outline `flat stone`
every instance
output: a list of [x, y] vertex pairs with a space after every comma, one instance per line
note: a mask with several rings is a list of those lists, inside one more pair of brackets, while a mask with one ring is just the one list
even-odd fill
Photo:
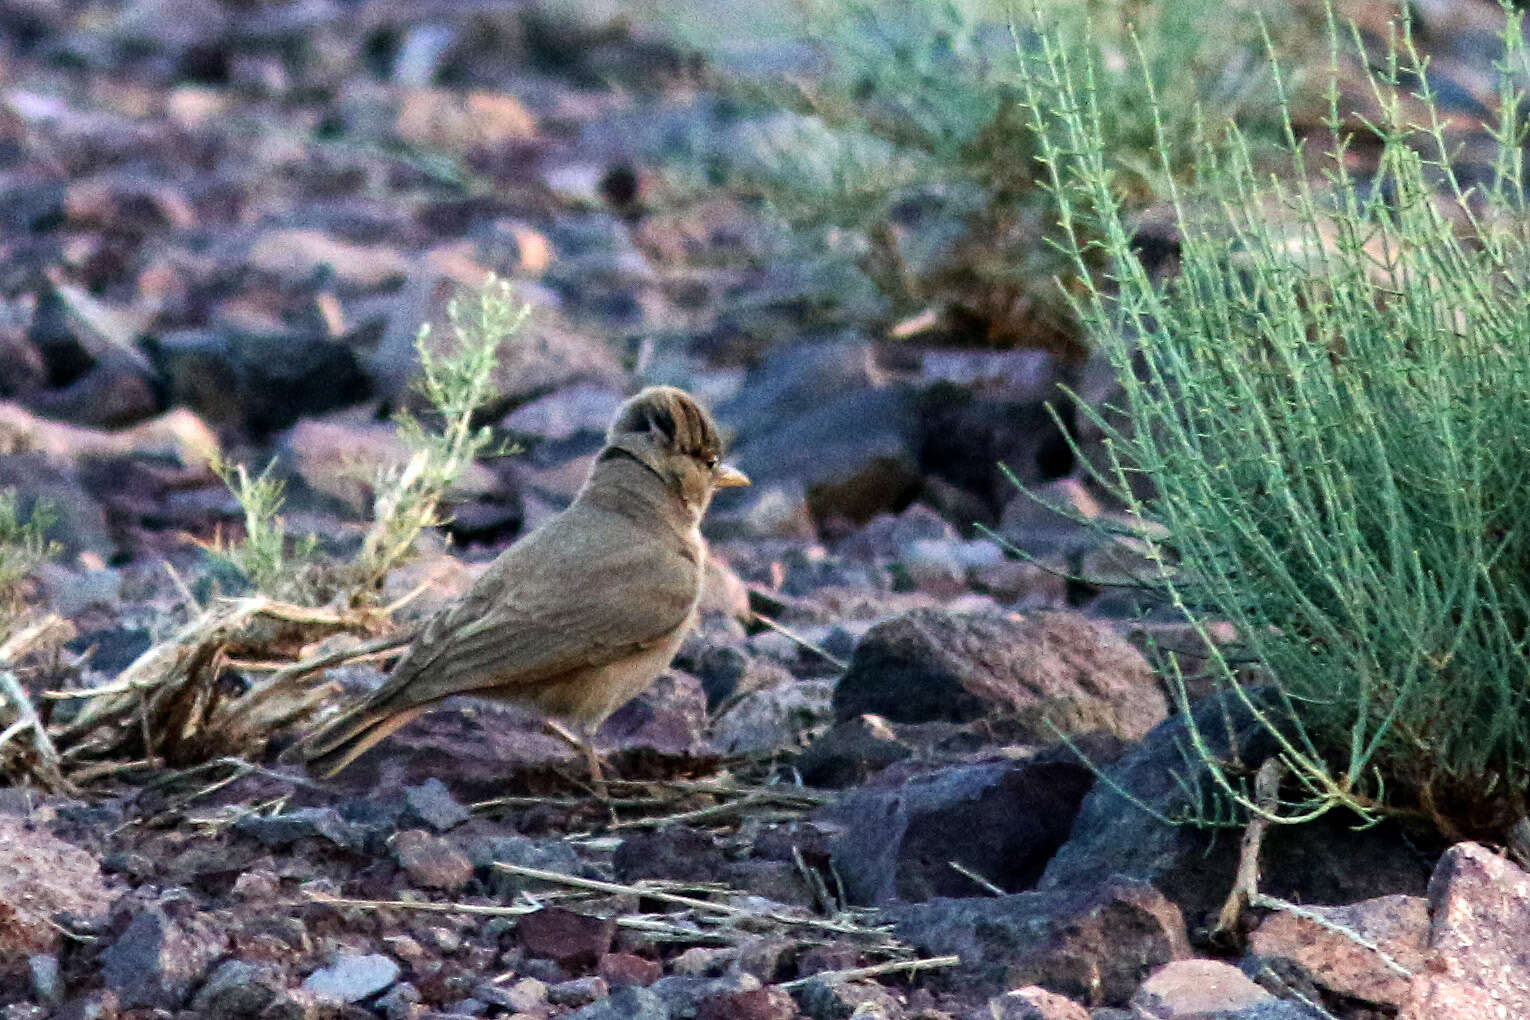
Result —
[[1090, 1012], [1074, 1001], [1036, 986], [1030, 986], [1014, 990], [989, 1000], [987, 1008], [992, 1020], [1091, 1020]]
[[400, 973], [400, 966], [392, 958], [379, 954], [341, 954], [329, 965], [311, 973], [301, 987], [315, 997], [349, 1003], [359, 1002], [386, 989], [396, 981]]
[[1274, 1000], [1274, 996], [1251, 980], [1236, 967], [1218, 961], [1194, 959], [1174, 961], [1155, 971], [1132, 996], [1131, 1007], [1142, 1020], [1216, 1020]]
[[438, 832], [444, 832], [468, 820], [471, 816], [471, 811], [455, 799], [445, 785], [439, 779], [431, 777], [421, 784], [404, 788], [407, 818], [418, 820]]

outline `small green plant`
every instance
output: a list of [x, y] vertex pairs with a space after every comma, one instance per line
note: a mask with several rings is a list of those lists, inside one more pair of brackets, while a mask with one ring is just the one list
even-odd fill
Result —
[[[1022, 53], [1027, 101], [1069, 254], [1081, 282], [1075, 307], [1117, 369], [1125, 427], [1094, 414], [1108, 441], [1097, 475], [1138, 517], [1166, 527], [1140, 535], [1167, 597], [1199, 627], [1228, 620], [1239, 636], [1238, 654], [1258, 663], [1274, 700], [1239, 686], [1231, 656], [1205, 633], [1229, 697], [1240, 699], [1275, 740], [1290, 780], [1278, 805], [1262, 804], [1191, 726], [1192, 739], [1220, 790], [1256, 816], [1297, 823], [1339, 806], [1373, 819], [1389, 813], [1420, 814], [1448, 833], [1502, 834], [1530, 804], [1530, 345], [1530, 221], [1522, 147], [1528, 136], [1521, 15], [1506, 10], [1499, 121], [1486, 127], [1498, 144], [1496, 162], [1469, 188], [1453, 159], [1457, 151], [1405, 24], [1397, 28], [1388, 56], [1370, 59], [1370, 99], [1381, 116], [1358, 129], [1337, 88], [1342, 33], [1329, 21], [1334, 82], [1328, 96], [1329, 151], [1311, 152], [1298, 138], [1286, 106], [1285, 172], [1262, 173], [1241, 130], [1197, 148], [1193, 183], [1171, 186], [1181, 243], [1179, 275], [1161, 283], [1144, 266], [1120, 208], [1094, 64], [1074, 61], [1065, 40], [1044, 34], [1039, 53]], [[1375, 155], [1367, 172], [1352, 145], [1359, 133]], [[1404, 112], [1408, 93], [1425, 113], [1417, 124]]]
[[35, 502], [28, 513], [22, 512], [17, 491], [3, 488], [0, 492], [0, 624], [15, 604], [20, 585], [29, 574], [60, 551], [59, 545], [46, 537], [47, 530], [58, 518], [51, 505], [41, 500]]
[[421, 531], [442, 523], [440, 508], [443, 498], [476, 458], [489, 451], [494, 439], [488, 426], [474, 428], [473, 415], [495, 397], [494, 376], [503, 344], [517, 332], [529, 314], [530, 306], [515, 299], [509, 282], [492, 277], [471, 297], [453, 296], [446, 310], [454, 338], [444, 354], [434, 352], [429, 324], [423, 324], [415, 341], [421, 369], [418, 387], [440, 425], [433, 429], [405, 410], [395, 417], [400, 435], [414, 454], [403, 467], [386, 472], [377, 486], [372, 521], [357, 561], [359, 590], [371, 590], [408, 554]]
[[409, 556], [421, 532], [442, 523], [441, 504], [462, 474], [493, 442], [489, 428], [473, 426], [473, 415], [495, 397], [494, 378], [502, 348], [522, 325], [530, 307], [515, 299], [509, 283], [492, 276], [477, 292], [452, 297], [446, 309], [453, 336], [435, 344], [428, 325], [422, 326], [415, 343], [420, 363], [419, 389], [430, 410], [423, 418], [402, 410], [395, 419], [401, 438], [412, 455], [401, 465], [384, 469], [374, 481], [372, 518], [356, 556], [349, 562], [324, 561], [314, 536], [293, 543], [280, 515], [284, 502], [284, 484], [272, 474], [274, 463], [256, 475], [241, 465], [215, 467], [244, 510], [245, 536], [237, 543], [214, 545], [213, 552], [244, 575], [257, 590], [272, 596], [307, 602], [340, 600], [352, 605], [370, 602], [385, 576]]
[[218, 458], [210, 466], [234, 495], [243, 513], [244, 537], [238, 542], [215, 542], [210, 548], [213, 553], [240, 573], [259, 591], [287, 594], [310, 571], [319, 541], [312, 535], [294, 542], [289, 540], [281, 512], [285, 504], [285, 483], [272, 475], [276, 464], [274, 460], [258, 473], [252, 474], [244, 464], [231, 464]]
[[[1222, 0], [1093, 0], [1051, 0], [1037, 13], [992, 0], [780, 0], [800, 35], [780, 40], [810, 49], [816, 58], [809, 72], [752, 74], [733, 58], [738, 46], [708, 18], [688, 39], [713, 58], [743, 101], [744, 115], [696, 155], [716, 180], [762, 197], [791, 225], [782, 242], [791, 254], [823, 265], [851, 262], [882, 303], [844, 285], [845, 271], [833, 273], [835, 294], [860, 294], [856, 309], [896, 322], [936, 310], [951, 325], [996, 344], [1078, 348], [1078, 328], [1053, 281], [1068, 265], [1043, 239], [1056, 215], [1038, 176], [1035, 142], [1026, 122], [1012, 51], [1017, 40], [1025, 50], [1041, 46], [1035, 27], [1043, 18], [1054, 25], [1054, 40], [1071, 61], [1093, 63], [1103, 153], [1116, 173], [1115, 184], [1138, 208], [1166, 195], [1167, 178], [1180, 173], [1203, 126], [1245, 114], [1247, 138], [1275, 141], [1274, 120], [1263, 113], [1270, 83], [1255, 19]], [[1159, 94], [1163, 133], [1157, 136], [1139, 75], [1127, 67], [1136, 43]], [[1160, 161], [1155, 147], [1166, 139], [1171, 148]]]

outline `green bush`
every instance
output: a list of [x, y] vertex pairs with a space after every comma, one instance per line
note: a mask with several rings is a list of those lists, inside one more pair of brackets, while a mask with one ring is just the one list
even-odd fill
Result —
[[[823, 266], [836, 291], [857, 293], [856, 317], [869, 308], [889, 323], [932, 310], [951, 325], [1001, 344], [1076, 348], [1079, 330], [1052, 282], [1067, 266], [1042, 239], [1056, 214], [1036, 176], [1035, 143], [1027, 127], [1015, 71], [1014, 46], [1040, 46], [1030, 14], [993, 0], [779, 0], [772, 7], [791, 18], [754, 17], [777, 48], [812, 54], [801, 73], [781, 74], [757, 40], [740, 59], [741, 41], [705, 18], [685, 30], [684, 5], [667, 5], [683, 36], [711, 57], [745, 110], [731, 130], [699, 148], [712, 179], [761, 197], [791, 226], [783, 242]], [[1134, 206], [1166, 195], [1168, 179], [1189, 163], [1192, 140], [1201, 134], [1202, 110], [1214, 111], [1217, 121], [1246, 113], [1245, 137], [1275, 140], [1273, 119], [1254, 117], [1272, 97], [1256, 20], [1223, 0], [1049, 0], [1037, 14], [1057, 25], [1057, 39], [1072, 61], [1094, 63], [1104, 151]], [[1157, 160], [1154, 116], [1128, 57], [1140, 49], [1158, 92], [1170, 159]], [[880, 305], [845, 284], [845, 262], [853, 265]], [[1285, 35], [1299, 26], [1282, 22]]]
[[[1498, 834], [1525, 814], [1530, 765], [1530, 221], [1526, 207], [1524, 58], [1519, 14], [1508, 13], [1503, 62], [1497, 164], [1470, 190], [1452, 160], [1455, 150], [1405, 26], [1369, 81], [1380, 119], [1361, 129], [1330, 88], [1328, 126], [1335, 148], [1308, 152], [1288, 122], [1283, 173], [1257, 171], [1241, 130], [1197, 149], [1193, 184], [1171, 189], [1182, 244], [1179, 274], [1165, 283], [1150, 277], [1119, 208], [1095, 67], [1071, 61], [1068, 43], [1054, 35], [1024, 63], [1027, 100], [1072, 260], [1083, 281], [1076, 306], [1122, 383], [1121, 428], [1102, 412], [1094, 420], [1109, 438], [1100, 476], [1140, 519], [1163, 526], [1140, 535], [1169, 599], [1203, 629], [1216, 619], [1233, 623], [1240, 645], [1217, 651], [1219, 678], [1265, 722], [1293, 779], [1273, 816], [1299, 822], [1341, 805], [1373, 818], [1390, 813], [1423, 815], [1449, 833]], [[1257, 662], [1276, 700], [1269, 710], [1235, 681], [1235, 657]], [[1216, 760], [1196, 735], [1216, 782], [1248, 810], [1259, 811], [1239, 776]], [[1375, 152], [1374, 170], [1357, 175], [1356, 135]], [[1349, 41], [1331, 24], [1334, 69]], [[1422, 123], [1409, 123], [1406, 108], [1427, 110]]]
[[0, 637], [18, 602], [22, 584], [29, 574], [59, 552], [59, 545], [46, 537], [46, 530], [58, 519], [53, 505], [41, 500], [35, 502], [29, 512], [23, 512], [17, 492], [12, 489], [0, 489]]
[[306, 603], [341, 601], [354, 605], [371, 602], [387, 573], [410, 557], [420, 533], [443, 522], [442, 506], [452, 487], [478, 456], [488, 453], [494, 440], [488, 426], [474, 426], [474, 415], [496, 396], [493, 380], [503, 346], [511, 340], [529, 313], [529, 306], [515, 298], [509, 282], [492, 277], [477, 292], [455, 295], [446, 307], [452, 333], [439, 348], [431, 341], [429, 325], [422, 326], [416, 341], [421, 373], [416, 384], [430, 410], [425, 421], [404, 410], [394, 418], [401, 439], [411, 455], [407, 462], [383, 470], [373, 482], [372, 517], [356, 555], [344, 563], [321, 557], [316, 537], [293, 541], [280, 514], [285, 502], [284, 483], [272, 475], [274, 463], [254, 476], [242, 465], [214, 465], [242, 507], [245, 533], [239, 542], [214, 544], [211, 551], [265, 595]]

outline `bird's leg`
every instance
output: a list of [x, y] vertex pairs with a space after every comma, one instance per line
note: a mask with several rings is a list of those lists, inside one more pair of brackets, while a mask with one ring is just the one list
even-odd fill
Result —
[[590, 771], [591, 782], [597, 797], [602, 800], [609, 800], [609, 792], [603, 774], [598, 753], [593, 744], [593, 735], [587, 736], [576, 734], [558, 722], [548, 719], [545, 723], [548, 730], [555, 736], [564, 741], [584, 756]]

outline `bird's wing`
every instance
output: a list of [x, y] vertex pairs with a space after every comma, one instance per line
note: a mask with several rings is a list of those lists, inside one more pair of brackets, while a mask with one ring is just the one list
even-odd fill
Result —
[[580, 508], [567, 511], [511, 548], [486, 571], [461, 602], [434, 617], [386, 682], [368, 701], [368, 706], [396, 711], [488, 687], [528, 685], [581, 668], [603, 665], [633, 654], [667, 637], [689, 617], [700, 587], [701, 565], [674, 541], [659, 541], [630, 522], [612, 515], [597, 528], [581, 518]]

